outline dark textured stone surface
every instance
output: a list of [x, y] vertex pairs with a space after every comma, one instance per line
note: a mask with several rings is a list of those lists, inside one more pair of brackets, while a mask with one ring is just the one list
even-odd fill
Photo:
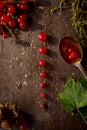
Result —
[[[71, 17], [71, 13], [69, 9], [62, 12], [58, 11], [54, 14], [50, 14], [50, 9], [59, 3], [55, 0], [37, 0], [35, 9], [32, 13], [33, 20], [33, 24], [29, 29], [29, 31], [24, 32], [20, 31], [19, 30], [18, 35], [20, 39], [15, 40], [11, 38], [9, 38], [5, 40], [1, 37], [0, 38], [0, 102], [3, 103], [9, 101], [11, 101], [15, 103], [20, 106], [21, 109], [27, 112], [32, 116], [33, 122], [29, 130], [87, 130], [86, 125], [82, 122], [78, 121], [68, 113], [64, 112], [62, 106], [59, 101], [58, 97], [58, 93], [63, 90], [63, 86], [68, 76], [72, 76], [76, 79], [79, 79], [82, 75], [81, 73], [76, 67], [66, 64], [61, 57], [58, 48], [59, 42], [61, 38], [65, 36], [69, 36], [74, 37], [74, 31], [72, 27], [70, 19]], [[44, 44], [44, 43], [39, 42], [37, 37], [40, 31], [45, 31], [49, 37], [48, 38], [47, 42], [45, 45], [49, 51], [49, 52], [46, 56], [39, 55], [38, 50], [40, 46]], [[39, 89], [39, 84], [41, 80], [39, 76], [39, 73], [43, 70], [45, 70], [48, 74], [46, 79], [45, 79], [48, 85], [49, 86], [45, 89]], [[46, 68], [42, 68], [38, 67], [38, 62], [41, 58], [46, 60], [48, 64], [47, 64]], [[48, 105], [48, 109], [44, 110], [41, 110], [39, 106], [40, 102], [44, 102]], [[45, 100], [40, 98], [40, 92], [44, 92], [43, 91], [47, 93], [47, 97]], [[24, 84], [23, 85], [20, 89], [16, 88], [16, 82], [19, 82], [18, 81]]]

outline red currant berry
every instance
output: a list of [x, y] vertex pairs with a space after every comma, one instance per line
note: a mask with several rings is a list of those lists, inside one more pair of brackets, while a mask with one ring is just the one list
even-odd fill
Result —
[[8, 38], [8, 34], [7, 33], [3, 33], [2, 37], [3, 35], [3, 38]]
[[47, 50], [46, 47], [40, 47], [39, 49], [39, 53], [42, 54], [46, 54]]
[[44, 82], [42, 82], [39, 84], [40, 88], [45, 88], [46, 87], [46, 83]]
[[79, 59], [79, 55], [80, 56], [78, 52], [72, 52], [69, 56], [69, 60], [71, 60], [72, 61], [77, 59], [78, 57]]
[[26, 2], [25, 4], [21, 4], [21, 9], [24, 10], [28, 10], [29, 8], [28, 4]]
[[45, 99], [46, 98], [46, 94], [44, 93], [40, 93], [40, 97]]
[[25, 29], [27, 27], [27, 23], [25, 22], [24, 22], [20, 23], [20, 25], [21, 29]]
[[43, 109], [45, 108], [45, 104], [44, 103], [40, 103], [40, 108]]
[[68, 50], [69, 53], [75, 52], [76, 50], [76, 48], [72, 47], [71, 46]]
[[28, 124], [24, 122], [23, 122], [20, 127], [21, 130], [28, 130]]
[[47, 36], [44, 32], [40, 32], [42, 33], [39, 33], [38, 37], [40, 41], [44, 42], [45, 40], [46, 42]]
[[20, 13], [20, 18], [24, 21], [26, 21], [28, 17], [25, 13], [21, 14]]
[[22, 18], [19, 18], [17, 19], [18, 23], [23, 23], [24, 22]]
[[39, 65], [40, 67], [44, 67], [46, 64], [47, 63], [43, 60], [41, 60], [40, 62], [39, 60]]
[[16, 21], [13, 19], [11, 19], [11, 21], [10, 19], [8, 23], [9, 27], [13, 27], [12, 28], [16, 26]]
[[40, 76], [41, 78], [45, 78], [46, 76], [46, 72], [40, 72]]
[[0, 1], [0, 9], [3, 9], [4, 5], [4, 2], [2, 1]]
[[12, 5], [11, 4], [8, 8], [9, 13], [14, 14], [16, 12], [16, 8]]
[[9, 22], [10, 18], [11, 17], [6, 14], [3, 14], [1, 17], [1, 21], [5, 23]]

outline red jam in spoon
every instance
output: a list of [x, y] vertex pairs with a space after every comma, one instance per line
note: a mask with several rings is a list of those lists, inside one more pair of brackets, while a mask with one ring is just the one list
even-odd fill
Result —
[[60, 42], [59, 48], [61, 55], [66, 62], [70, 64], [74, 64], [74, 65], [81, 61], [82, 57], [82, 50], [79, 44], [72, 38], [68, 37], [64, 37]]

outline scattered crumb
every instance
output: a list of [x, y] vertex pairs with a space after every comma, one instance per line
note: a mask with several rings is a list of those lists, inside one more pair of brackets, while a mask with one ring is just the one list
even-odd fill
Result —
[[29, 85], [28, 84], [26, 80], [24, 81], [23, 81], [22, 85], [25, 86]]
[[21, 53], [22, 57], [25, 53], [25, 51], [24, 51]]
[[58, 100], [60, 98], [57, 97], [56, 99]]
[[31, 47], [34, 45], [30, 44]]
[[20, 67], [24, 66], [23, 65], [22, 61], [20, 64]]
[[26, 73], [25, 75], [26, 79], [28, 76]]
[[16, 61], [18, 61], [18, 58], [15, 58]]
[[22, 48], [21, 51], [24, 51], [24, 48]]
[[16, 84], [16, 88], [21, 88], [22, 87], [22, 83], [19, 81], [17, 81]]
[[68, 22], [65, 26], [66, 28], [68, 26]]
[[37, 7], [42, 10], [45, 8], [42, 6]]

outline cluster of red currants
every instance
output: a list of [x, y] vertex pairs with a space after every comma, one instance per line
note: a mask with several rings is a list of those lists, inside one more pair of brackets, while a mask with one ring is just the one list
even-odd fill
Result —
[[25, 121], [23, 116], [19, 116], [16, 120], [16, 127], [20, 129], [21, 130], [28, 130], [29, 126], [27, 122]]
[[[1, 105], [0, 108], [0, 130], [2, 128], [4, 130], [12, 130], [13, 129], [18, 130], [16, 129], [23, 130], [28, 130], [29, 128], [30, 122], [29, 124], [30, 121], [29, 116], [30, 115], [24, 112], [20, 109], [19, 110], [19, 106], [18, 108], [14, 103], [6, 103], [3, 105], [4, 104], [0, 104]], [[16, 128], [13, 128], [14, 127]]]
[[[44, 32], [40, 32], [38, 36], [39, 41], [44, 42], [47, 40], [47, 36]], [[47, 53], [47, 50], [45, 46], [41, 46], [39, 49], [39, 54], [44, 55]], [[40, 67], [45, 67], [46, 65], [46, 61], [44, 60], [40, 60], [38, 64], [39, 64]], [[46, 86], [46, 81], [42, 80], [39, 85], [40, 88], [45, 88]], [[39, 72], [41, 73], [39, 74], [42, 79], [46, 78], [47, 75], [45, 71], [41, 71], [43, 72]], [[40, 92], [40, 97], [44, 99], [47, 97], [46, 93], [42, 92], [41, 94]], [[40, 108], [43, 109], [45, 108], [45, 104], [41, 102], [40, 104]]]
[[73, 46], [69, 47], [71, 48], [68, 48], [67, 54], [68, 58], [69, 61], [73, 61], [79, 58], [80, 56], [80, 54], [77, 48]]
[[22, 29], [26, 29], [28, 26], [28, 21], [27, 23], [28, 17], [29, 4], [28, 0], [0, 0], [0, 36], [1, 34], [3, 38], [6, 38], [10, 35], [14, 37], [15, 37], [15, 33], [14, 35], [13, 31], [14, 33], [13, 29], [18, 28]]

